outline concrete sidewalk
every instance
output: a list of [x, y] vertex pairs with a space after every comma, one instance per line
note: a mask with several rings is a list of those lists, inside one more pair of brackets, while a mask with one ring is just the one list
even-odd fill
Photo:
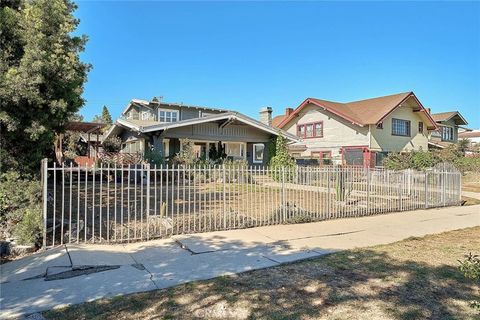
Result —
[[480, 225], [480, 205], [476, 206], [458, 207], [413, 211], [359, 218], [343, 219], [304, 224], [271, 226], [248, 229], [178, 236], [168, 239], [121, 245], [67, 245], [36, 254], [1, 266], [0, 318], [10, 318], [70, 304], [74, 304], [117, 295], [163, 288], [191, 281], [274, 266], [287, 262], [319, 256], [332, 251], [389, 243], [413, 236], [419, 236]]

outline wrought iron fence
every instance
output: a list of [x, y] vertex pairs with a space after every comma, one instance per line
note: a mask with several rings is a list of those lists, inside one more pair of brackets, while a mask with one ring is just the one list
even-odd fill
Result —
[[196, 167], [135, 165], [90, 167], [56, 166], [49, 167], [44, 160], [42, 167], [44, 204], [44, 243], [46, 247], [69, 243], [95, 243], [136, 241], [167, 237], [177, 234], [235, 229], [278, 224], [307, 222], [341, 218], [365, 216], [397, 211], [421, 209], [459, 204], [461, 199], [461, 174], [453, 168], [442, 167], [420, 172], [411, 170], [395, 171], [357, 167], [335, 167], [331, 166], [282, 168], [231, 166]]

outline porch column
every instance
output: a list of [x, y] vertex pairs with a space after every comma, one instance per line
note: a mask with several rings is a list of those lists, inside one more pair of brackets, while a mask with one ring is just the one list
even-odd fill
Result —
[[208, 161], [209, 157], [210, 143], [211, 142], [206, 142], [206, 158]]

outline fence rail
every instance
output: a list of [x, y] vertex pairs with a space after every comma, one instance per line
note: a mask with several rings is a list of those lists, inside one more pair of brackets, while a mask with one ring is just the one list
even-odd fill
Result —
[[44, 203], [44, 243], [46, 247], [69, 243], [96, 243], [138, 241], [172, 236], [176, 234], [235, 229], [278, 224], [316, 221], [349, 217], [367, 216], [389, 212], [458, 205], [461, 198], [461, 174], [452, 168], [433, 169], [422, 172], [410, 170], [402, 171], [347, 167], [304, 167], [284, 168], [217, 166], [210, 167], [154, 166], [143, 165], [87, 167], [59, 166], [48, 167], [45, 160], [42, 167]]

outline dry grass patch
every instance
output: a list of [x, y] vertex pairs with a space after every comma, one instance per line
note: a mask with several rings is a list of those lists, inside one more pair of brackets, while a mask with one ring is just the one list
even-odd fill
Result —
[[467, 174], [462, 177], [462, 190], [466, 191], [475, 192], [479, 192], [480, 194], [480, 173], [476, 172], [468, 172]]
[[241, 319], [458, 319], [472, 319], [480, 317], [468, 304], [480, 294], [478, 286], [463, 277], [458, 268], [458, 259], [462, 259], [467, 252], [480, 253], [480, 227], [476, 227], [417, 238], [412, 238], [392, 244], [340, 252], [316, 259], [205, 281], [191, 283], [167, 289], [101, 300], [43, 313], [47, 319]]

